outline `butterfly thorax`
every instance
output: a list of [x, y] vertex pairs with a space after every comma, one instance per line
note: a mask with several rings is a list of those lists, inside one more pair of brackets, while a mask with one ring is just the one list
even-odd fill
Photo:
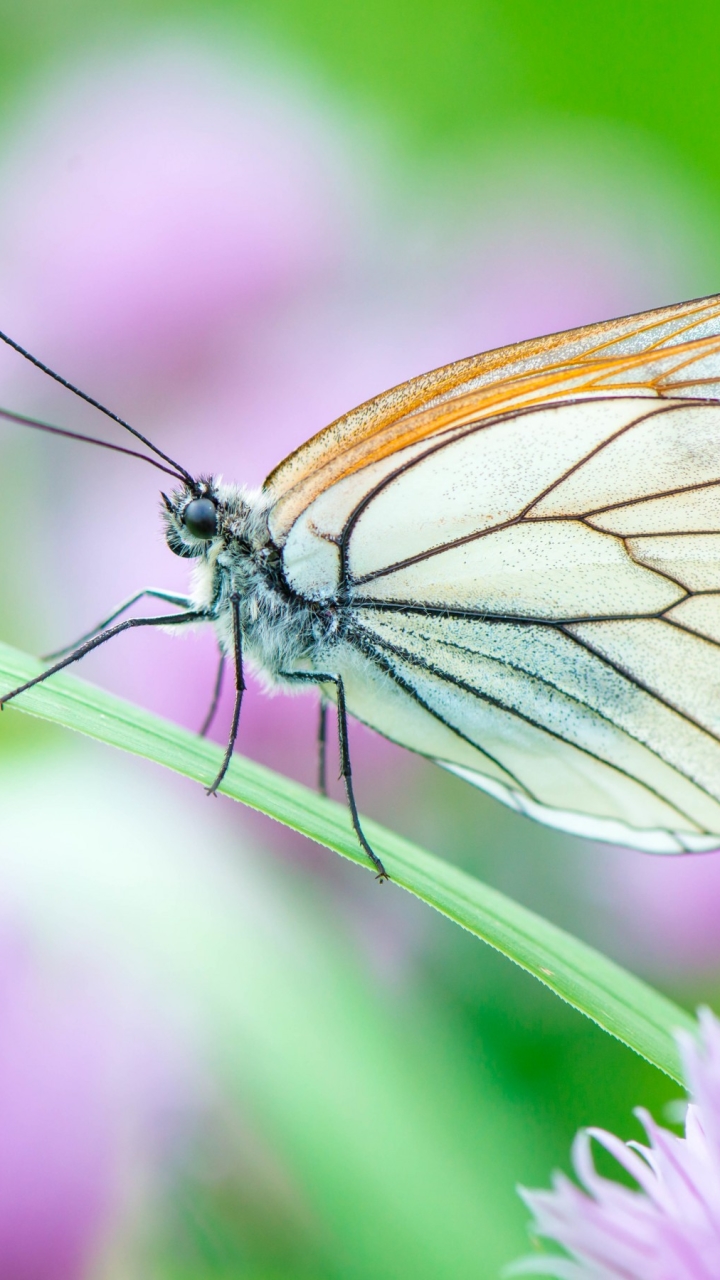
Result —
[[[338, 610], [331, 605], [320, 605], [304, 600], [289, 588], [284, 576], [280, 549], [273, 543], [268, 524], [269, 503], [262, 492], [220, 483], [216, 478], [201, 478], [195, 493], [187, 489], [176, 492], [165, 503], [164, 517], [168, 544], [173, 553], [195, 560], [190, 597], [194, 606], [214, 624], [222, 649], [229, 654], [233, 647], [233, 595], [238, 597], [243, 649], [253, 666], [272, 682], [284, 671], [313, 667], [319, 654], [338, 631]], [[206, 539], [188, 528], [188, 514], [198, 502], [211, 502], [216, 510], [216, 532]]]

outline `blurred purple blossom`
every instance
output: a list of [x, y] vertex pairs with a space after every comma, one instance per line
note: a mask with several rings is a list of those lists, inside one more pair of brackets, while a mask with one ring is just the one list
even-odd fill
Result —
[[169, 1116], [184, 1103], [183, 1056], [174, 1040], [165, 1040], [144, 1010], [90, 973], [87, 966], [52, 966], [5, 924], [0, 932], [0, 1273], [4, 1280], [81, 1280], [100, 1253], [124, 1212], [128, 1179], [135, 1161], [160, 1156], [177, 1121], [168, 1124]]
[[[573, 1147], [573, 1163], [581, 1188], [557, 1172], [553, 1191], [520, 1191], [534, 1215], [533, 1233], [559, 1243], [571, 1257], [543, 1254], [515, 1265], [510, 1273], [554, 1276], [564, 1280], [714, 1280], [720, 1273], [720, 1023], [708, 1009], [700, 1011], [700, 1037], [698, 1043], [686, 1034], [679, 1035], [687, 1085], [693, 1102], [688, 1106], [684, 1138], [657, 1125], [642, 1107], [636, 1111], [650, 1143], [625, 1142], [601, 1129], [579, 1131]], [[599, 1142], [637, 1183], [638, 1191], [598, 1175], [591, 1151], [591, 1138]]]
[[309, 279], [328, 272], [342, 256], [363, 199], [350, 180], [341, 140], [310, 101], [293, 101], [293, 93], [271, 77], [257, 74], [249, 57], [234, 63], [199, 43], [172, 40], [73, 70], [69, 76], [57, 79], [16, 135], [14, 154], [5, 165], [3, 304], [7, 323], [63, 366], [119, 389], [125, 379], [149, 378], [152, 385], [187, 379], [188, 367], [202, 366], [213, 344], [229, 326], [251, 326], [257, 309], [280, 296], [286, 299]]
[[720, 857], [715, 853], [659, 858], [641, 854], [633, 850], [603, 848], [588, 868], [588, 885], [595, 915], [606, 938], [611, 939], [616, 954], [626, 963], [648, 972], [677, 978], [679, 965], [688, 971], [712, 970], [720, 958], [720, 937], [717, 924], [720, 913]]

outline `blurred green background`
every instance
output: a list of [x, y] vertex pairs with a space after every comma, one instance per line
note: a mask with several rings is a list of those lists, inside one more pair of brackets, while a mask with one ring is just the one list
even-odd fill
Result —
[[[5, 328], [189, 460], [242, 480], [250, 463], [261, 470], [333, 416], [393, 381], [479, 348], [720, 289], [720, 72], [713, 51], [720, 33], [720, 12], [705, 4], [415, 0], [116, 3], [0, 3], [0, 286]], [[587, 1122], [638, 1137], [630, 1109], [641, 1102], [661, 1118], [678, 1088], [447, 921], [335, 859], [149, 768], [8, 713], [0, 727], [0, 1250], [4, 1280], [131, 1280], [493, 1277], [528, 1246], [516, 1184], [546, 1185], [553, 1167], [567, 1168], [573, 1132]], [[294, 284], [236, 285], [230, 301], [177, 337], [151, 294], [142, 292], [162, 249], [164, 225], [143, 256], [118, 257], [117, 279], [131, 280], [131, 303], [103, 271], [130, 220], [139, 246], [162, 200], [125, 208], [112, 184], [57, 196], [97, 110], [109, 173], [140, 151], [153, 119], [152, 57], [159, 56], [158, 98], [173, 123], [198, 49], [204, 70], [182, 119], [191, 122], [215, 82], [262, 83], [263, 120], [310, 115], [306, 141], [267, 145], [247, 183], [274, 183], [313, 136], [319, 176], [349, 167], [337, 214], [341, 249], [306, 266], [302, 223]], [[689, 1005], [716, 998], [720, 973], [720, 874], [714, 854], [678, 865], [582, 843], [533, 826], [423, 762], [413, 762], [356, 730], [361, 806], [587, 938]], [[2, 428], [5, 546], [0, 592], [2, 637], [38, 651], [64, 641], [146, 578], [145, 547], [157, 540], [154, 481], [32, 441]], [[192, 724], [211, 680], [211, 647], [188, 641], [165, 697], [165, 636], [84, 672]], [[241, 748], [311, 781], [313, 713], [256, 695]], [[3, 402], [83, 428], [93, 419], [5, 362], [0, 368]], [[191, 312], [215, 264], [199, 255], [191, 295], [171, 293], [190, 261], [178, 249], [156, 291]], [[147, 368], [123, 329], [103, 331], [94, 320], [127, 305], [131, 337], [148, 315]], [[208, 185], [201, 149], [189, 165], [188, 190]], [[250, 90], [237, 107], [237, 130], [256, 108]], [[246, 255], [278, 259], [256, 236]], [[52, 151], [56, 116], [65, 150]], [[248, 430], [236, 439], [235, 405]]]

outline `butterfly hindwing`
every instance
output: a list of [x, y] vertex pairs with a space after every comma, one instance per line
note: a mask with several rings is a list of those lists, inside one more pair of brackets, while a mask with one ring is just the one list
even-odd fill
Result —
[[377, 726], [380, 715], [385, 735], [431, 757], [520, 810], [565, 829], [667, 853], [714, 846], [720, 818], [720, 744], [699, 724], [604, 660], [599, 645], [579, 644], [574, 636], [548, 626], [424, 616], [418, 613], [364, 609], [354, 614], [351, 634], [356, 644], [398, 690], [453, 732], [439, 751], [431, 729], [418, 723], [404, 736], [390, 701], [381, 711], [379, 697], [373, 712], [366, 701], [367, 680], [351, 681], [351, 706], [359, 718]]

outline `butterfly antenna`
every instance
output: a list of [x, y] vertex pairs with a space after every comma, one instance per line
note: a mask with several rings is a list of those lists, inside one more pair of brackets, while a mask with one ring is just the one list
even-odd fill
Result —
[[[0, 339], [47, 375], [121, 426], [172, 467], [177, 475], [194, 490], [197, 486], [194, 478], [179, 464], [152, 443], [149, 439], [112, 411], [54, 371], [7, 335], [0, 330]], [[92, 441], [91, 437], [78, 437]]]
[[184, 482], [185, 475], [164, 465], [152, 457], [137, 451], [103, 440], [55, 426], [0, 408], [0, 418], [25, 426], [44, 431], [51, 434], [85, 442], [146, 461], [157, 469]]

